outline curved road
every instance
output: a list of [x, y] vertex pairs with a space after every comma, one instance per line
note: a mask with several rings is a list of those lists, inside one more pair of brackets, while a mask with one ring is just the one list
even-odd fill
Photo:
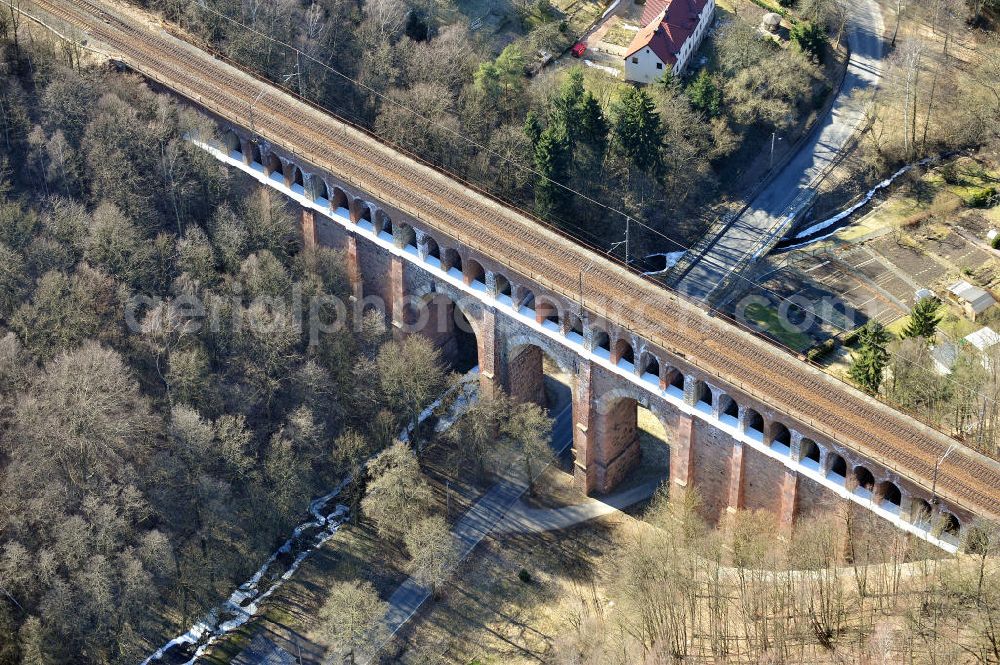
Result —
[[864, 119], [864, 107], [860, 93], [877, 87], [881, 78], [884, 47], [882, 37], [884, 24], [880, 8], [875, 0], [855, 0], [849, 4], [852, 14], [847, 34], [851, 55], [842, 87], [829, 113], [813, 131], [800, 150], [755, 198], [744, 212], [715, 235], [704, 238], [691, 250], [697, 257], [675, 281], [677, 290], [705, 302], [722, 292], [725, 278], [735, 270], [743, 270], [764, 256], [790, 229], [796, 218], [812, 201], [817, 186]]

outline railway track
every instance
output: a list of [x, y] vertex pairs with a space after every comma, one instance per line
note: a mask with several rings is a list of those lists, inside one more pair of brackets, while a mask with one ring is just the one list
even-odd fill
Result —
[[[252, 105], [254, 132], [314, 165], [355, 184], [378, 200], [414, 216], [433, 228], [572, 301], [578, 301], [581, 269], [587, 267], [583, 307], [694, 363], [704, 371], [808, 425], [831, 440], [852, 449], [920, 485], [930, 486], [936, 463], [954, 441], [908, 416], [865, 396], [731, 324], [712, 317], [693, 304], [556, 233], [380, 143], [364, 133], [297, 100], [277, 88], [259, 97], [267, 84], [158, 29], [128, 17], [127, 10], [94, 0], [36, 0], [35, 5], [84, 31], [116, 52], [130, 67], [219, 116], [245, 126]], [[962, 446], [941, 465], [937, 480], [938, 494], [953, 504], [980, 515], [1000, 517], [1000, 464]]]

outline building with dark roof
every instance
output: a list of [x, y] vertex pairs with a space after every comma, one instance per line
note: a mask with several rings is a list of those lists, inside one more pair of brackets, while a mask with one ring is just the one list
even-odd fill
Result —
[[650, 83], [668, 72], [679, 74], [683, 71], [706, 33], [714, 15], [715, 0], [648, 0], [641, 18], [645, 27], [639, 30], [627, 50], [625, 57], [625, 79], [639, 83]]

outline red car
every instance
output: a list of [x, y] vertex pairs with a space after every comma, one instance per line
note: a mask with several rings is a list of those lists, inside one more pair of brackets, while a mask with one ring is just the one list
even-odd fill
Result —
[[580, 58], [586, 51], [588, 46], [587, 42], [582, 41], [575, 43], [571, 50], [571, 54], [573, 57]]

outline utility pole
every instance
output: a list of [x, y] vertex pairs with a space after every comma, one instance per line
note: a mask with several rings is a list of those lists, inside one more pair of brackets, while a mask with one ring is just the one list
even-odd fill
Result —
[[771, 144], [769, 166], [769, 170], [773, 169], [774, 163], [774, 153], [777, 140], [783, 140], [776, 137], [776, 131], [773, 131]]
[[249, 104], [249, 117], [250, 129], [252, 133], [256, 133], [254, 122], [254, 108], [256, 104], [265, 93], [267, 88], [262, 88], [256, 96]]
[[624, 245], [625, 251], [625, 264], [630, 265], [630, 217], [626, 217], [626, 222], [625, 237], [624, 241], [612, 243], [609, 249], [609, 252], [613, 252]]
[[936, 493], [936, 487], [939, 469], [945, 460], [956, 448], [958, 444], [952, 443], [943, 455], [936, 461], [932, 482], [932, 493], [931, 502], [932, 506], [936, 506], [938, 503], [938, 499]]
[[301, 98], [303, 94], [301, 71], [300, 58], [301, 52], [297, 49], [295, 50], [296, 56], [296, 74], [298, 89], [298, 93]]
[[896, 42], [901, 20], [901, 16], [903, 9], [903, 0], [897, 0], [896, 7], [896, 18], [895, 25], [891, 41], [891, 48], [895, 49]]
[[625, 246], [625, 261], [626, 265], [629, 265], [630, 261], [630, 219], [628, 216], [626, 219]]

